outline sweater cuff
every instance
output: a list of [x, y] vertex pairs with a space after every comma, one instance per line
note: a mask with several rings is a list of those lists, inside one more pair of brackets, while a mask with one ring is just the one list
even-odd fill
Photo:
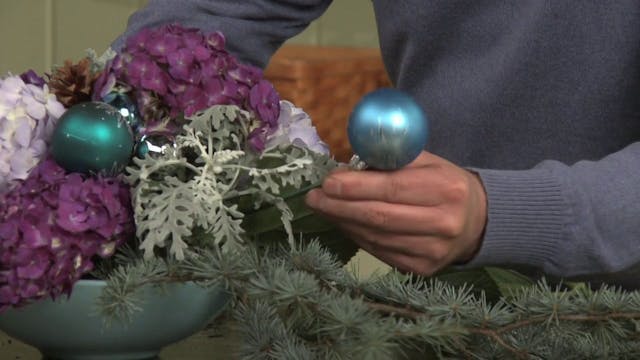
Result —
[[465, 268], [487, 266], [519, 266], [534, 267], [542, 270], [557, 266], [555, 259], [556, 249], [567, 230], [566, 223], [569, 208], [559, 180], [548, 169], [536, 169], [517, 171], [470, 169], [479, 175], [486, 190], [488, 202], [487, 221], [483, 241], [477, 255], [461, 267]]

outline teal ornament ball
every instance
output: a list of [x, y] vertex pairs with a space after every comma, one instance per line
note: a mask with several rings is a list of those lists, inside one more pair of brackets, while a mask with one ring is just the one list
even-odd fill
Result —
[[117, 109], [110, 105], [102, 102], [87, 102], [71, 106], [59, 119], [51, 139], [51, 152], [54, 159], [58, 164], [70, 172], [91, 173], [100, 173], [111, 175], [121, 172], [129, 162], [132, 155], [134, 144], [134, 136], [131, 128], [125, 119]]
[[426, 146], [428, 135], [428, 120], [423, 110], [408, 94], [396, 89], [384, 88], [372, 92], [364, 96], [355, 106], [349, 118], [348, 127], [348, 136], [353, 152], [370, 167], [381, 170], [392, 170], [400, 168], [412, 162]]
[[126, 93], [116, 92], [118, 91], [114, 91], [109, 93], [103, 97], [102, 101], [116, 108], [124, 118], [131, 127], [134, 132], [137, 130], [141, 123], [141, 117], [136, 104]]

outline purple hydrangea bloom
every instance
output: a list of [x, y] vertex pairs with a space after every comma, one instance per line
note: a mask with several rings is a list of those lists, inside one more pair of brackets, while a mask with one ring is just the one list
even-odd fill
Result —
[[266, 135], [266, 143], [263, 145], [267, 148], [272, 148], [282, 144], [290, 143], [300, 147], [304, 147], [316, 152], [329, 155], [329, 149], [327, 144], [322, 141], [315, 128], [309, 115], [299, 108], [290, 102], [284, 100], [280, 102], [280, 111], [278, 121], [278, 129]]
[[258, 83], [262, 78], [263, 74], [261, 69], [251, 66], [243, 65], [239, 65], [239, 66], [229, 71], [229, 77], [230, 77], [238, 82], [249, 86], [250, 87]]
[[272, 84], [265, 80], [260, 80], [257, 84], [252, 87], [249, 93], [249, 105], [251, 109], [255, 111], [263, 122], [267, 123], [270, 128], [274, 128], [277, 127], [277, 120], [280, 112], [279, 97]]
[[[273, 86], [263, 79], [262, 71], [255, 67], [243, 64], [225, 50], [225, 38], [221, 32], [203, 33], [197, 29], [187, 28], [177, 24], [171, 24], [158, 27], [143, 29], [128, 38], [120, 54], [105, 66], [105, 70], [97, 80], [94, 89], [94, 93], [103, 96], [115, 87], [130, 87], [142, 117], [141, 137], [146, 133], [173, 132], [174, 135], [181, 130], [183, 124], [182, 115], [189, 116], [214, 105], [235, 105], [252, 113], [263, 124], [250, 124], [255, 133], [251, 140], [258, 138], [264, 143], [264, 135], [276, 128], [279, 111], [279, 97]], [[148, 101], [155, 98], [159, 101]], [[263, 129], [256, 132], [256, 128]]]
[[205, 36], [205, 40], [207, 47], [207, 48], [220, 51], [220, 52], [224, 52], [225, 48], [226, 40], [222, 33], [218, 32], [212, 32], [214, 33], [210, 33]]
[[[54, 95], [49, 93], [47, 85], [38, 85], [31, 83], [27, 83], [19, 76], [9, 76], [0, 80], [0, 193], [7, 192], [16, 181], [26, 179], [29, 173], [44, 157], [57, 119], [64, 113], [65, 109], [63, 105], [57, 101]], [[29, 82], [38, 82], [35, 74], [25, 75]]]
[[94, 256], [105, 258], [114, 254], [116, 248], [134, 234], [133, 213], [130, 204], [130, 194], [128, 185], [116, 178], [88, 177], [76, 173], [68, 174], [52, 160], [45, 160], [30, 173], [29, 177], [12, 190], [0, 196], [0, 312], [9, 307], [17, 307], [47, 296], [55, 298], [63, 294], [69, 294], [75, 282], [93, 268]]
[[269, 129], [266, 125], [261, 125], [261, 126], [252, 130], [248, 136], [248, 143], [252, 149], [259, 153], [265, 151], [267, 138], [269, 134]]
[[34, 70], [31, 69], [27, 71], [20, 74], [20, 78], [27, 84], [31, 84], [39, 87], [43, 87], [45, 84], [45, 80], [37, 74]]

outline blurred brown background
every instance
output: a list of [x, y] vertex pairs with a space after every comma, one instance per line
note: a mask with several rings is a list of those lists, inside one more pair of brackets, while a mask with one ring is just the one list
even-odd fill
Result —
[[347, 162], [352, 153], [347, 136], [348, 117], [353, 107], [363, 95], [377, 88], [390, 85], [377, 48], [360, 48], [310, 45], [289, 45], [283, 47], [275, 54], [266, 70], [265, 75], [274, 85], [282, 97], [303, 108], [312, 118], [322, 139], [328, 144], [333, 155], [341, 162]]

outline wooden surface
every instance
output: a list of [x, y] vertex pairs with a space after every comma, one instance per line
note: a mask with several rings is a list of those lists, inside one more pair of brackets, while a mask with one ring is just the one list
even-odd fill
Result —
[[294, 45], [285, 45], [276, 52], [265, 70], [265, 77], [277, 79], [282, 78], [292, 79], [315, 78], [327, 76], [349, 76], [361, 72], [375, 72], [384, 71], [384, 67], [379, 49], [375, 48], [342, 47], [328, 46]]
[[[238, 358], [234, 355], [237, 351], [240, 341], [237, 334], [233, 332], [232, 325], [227, 323], [219, 328], [211, 327], [187, 339], [163, 349], [159, 356], [155, 360], [231, 360]], [[0, 360], [45, 360], [38, 350], [25, 344], [10, 338], [5, 334], [0, 331]]]

